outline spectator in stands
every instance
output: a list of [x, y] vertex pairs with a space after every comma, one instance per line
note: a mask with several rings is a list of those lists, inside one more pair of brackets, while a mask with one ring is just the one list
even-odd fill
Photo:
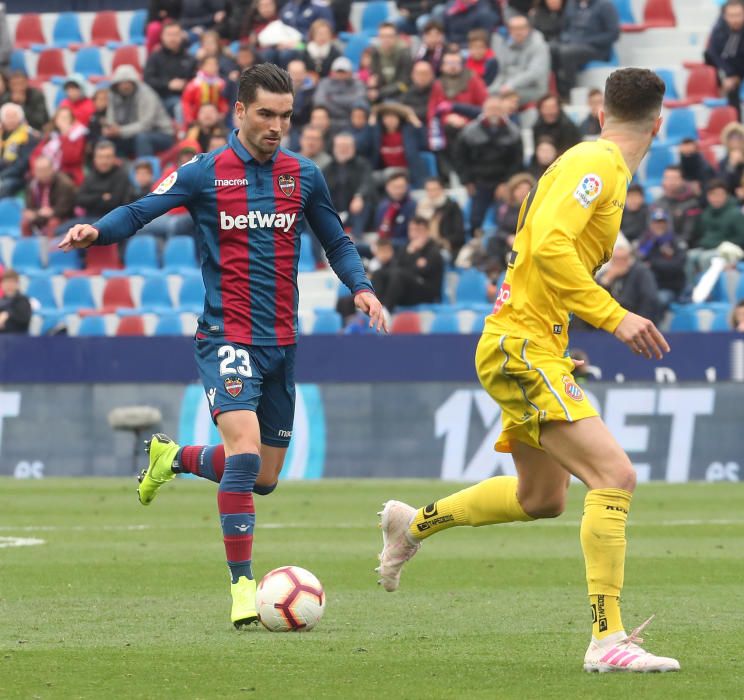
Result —
[[215, 131], [210, 138], [209, 144], [207, 152], [213, 151], [227, 144], [227, 137], [228, 135], [226, 130], [219, 131]]
[[16, 71], [10, 74], [8, 83], [9, 89], [9, 101], [22, 107], [26, 122], [33, 129], [39, 131], [49, 121], [49, 117], [44, 96], [41, 90], [30, 86], [26, 74], [21, 71]]
[[711, 260], [718, 255], [718, 247], [724, 243], [732, 243], [744, 249], [744, 217], [735, 199], [730, 196], [725, 182], [718, 179], [710, 180], [706, 189], [706, 199], [707, 203], [698, 221], [696, 233], [697, 246], [687, 251], [687, 268], [688, 276], [691, 280], [695, 273], [706, 270], [710, 264]]
[[430, 177], [424, 183], [425, 196], [418, 200], [415, 215], [428, 221], [431, 238], [448, 254], [450, 260], [454, 261], [465, 242], [465, 232], [462, 209], [453, 199], [449, 197], [440, 178], [436, 177]]
[[68, 77], [63, 85], [65, 97], [59, 104], [59, 108], [69, 108], [72, 112], [77, 122], [87, 127], [96, 109], [93, 100], [86, 96], [87, 84], [84, 78], [81, 74], [77, 73]]
[[393, 170], [407, 169], [411, 182], [415, 189], [422, 185], [425, 175], [423, 162], [419, 155], [420, 145], [418, 129], [422, 126], [411, 108], [396, 102], [383, 102], [372, 109], [371, 122], [373, 126], [373, 146], [372, 151], [375, 155], [372, 165], [375, 170], [382, 170], [385, 178]]
[[458, 138], [455, 147], [455, 160], [456, 170], [467, 190], [472, 202], [471, 217], [471, 231], [480, 228], [487, 210], [493, 204], [494, 192], [497, 186], [505, 182], [513, 175], [523, 169], [523, 149], [520, 131], [516, 126], [504, 117], [502, 99], [497, 94], [488, 97], [483, 107], [482, 116], [464, 128]]
[[17, 104], [11, 102], [0, 106], [0, 198], [12, 196], [18, 193], [24, 186], [31, 153], [38, 142], [38, 134], [26, 121], [23, 108]]
[[325, 19], [316, 19], [310, 27], [308, 41], [300, 58], [305, 63], [307, 70], [315, 74], [316, 78], [326, 78], [330, 73], [334, 61], [342, 55], [340, 51], [333, 41], [333, 32], [332, 23]]
[[471, 30], [479, 28], [485, 30], [490, 35], [494, 28], [500, 24], [501, 19], [499, 9], [499, 5], [490, 3], [486, 0], [449, 0], [445, 8], [443, 20], [447, 41], [464, 47], [467, 42], [467, 35]]
[[486, 85], [490, 84], [497, 76], [499, 69], [499, 63], [495, 57], [494, 51], [489, 47], [490, 38], [488, 32], [482, 29], [473, 29], [468, 33], [467, 40], [467, 54], [466, 67], [480, 77]]
[[697, 224], [701, 211], [699, 199], [690, 185], [683, 179], [681, 170], [679, 166], [669, 166], [664, 171], [661, 184], [662, 190], [662, 195], [653, 205], [665, 209], [671, 217], [673, 229], [689, 247], [695, 246], [698, 225]]
[[639, 242], [637, 249], [638, 258], [649, 266], [656, 280], [661, 308], [666, 309], [672, 301], [676, 300], [685, 289], [685, 250], [680, 243], [675, 232], [671, 227], [668, 213], [663, 208], [657, 208], [652, 211], [648, 228]]
[[581, 135], [584, 139], [591, 138], [595, 138], [599, 136], [601, 132], [601, 128], [599, 120], [599, 111], [602, 109], [604, 100], [603, 92], [595, 88], [588, 92], [587, 100], [590, 112], [579, 127]]
[[563, 16], [563, 26], [558, 40], [551, 43], [552, 66], [556, 76], [558, 91], [564, 99], [568, 98], [570, 89], [575, 86], [577, 73], [588, 62], [594, 60], [605, 61], [609, 60], [614, 43], [618, 40], [620, 31], [618, 12], [612, 0], [568, 0]]
[[429, 146], [431, 150], [438, 153], [440, 174], [449, 176], [454, 158], [454, 144], [461, 129], [473, 119], [479, 117], [484, 102], [487, 96], [487, 90], [482, 80], [470, 70], [465, 68], [463, 58], [458, 48], [448, 48], [443, 56], [441, 68], [441, 77], [435, 81], [431, 92], [427, 117], [429, 132]]
[[515, 15], [508, 20], [508, 38], [504, 38], [500, 35], [495, 35], [493, 40], [498, 67], [498, 74], [488, 87], [490, 93], [494, 94], [512, 90], [518, 91], [520, 106], [535, 102], [548, 92], [548, 79], [550, 72], [550, 54], [548, 46], [540, 32], [531, 28], [528, 19], [521, 15]]
[[323, 135], [321, 130], [311, 124], [307, 124], [302, 130], [300, 138], [300, 143], [299, 154], [313, 161], [319, 168], [324, 169], [330, 164], [332, 159], [325, 149]]
[[369, 107], [366, 102], [360, 102], [352, 107], [351, 116], [351, 126], [349, 131], [354, 137], [357, 154], [365, 159], [371, 164], [375, 163], [379, 157], [379, 145], [376, 132], [378, 126], [369, 123], [370, 111]]
[[186, 139], [195, 141], [199, 144], [200, 152], [208, 152], [211, 138], [217, 133], [224, 133], [225, 127], [222, 116], [218, 111], [216, 106], [210, 103], [201, 105], [195, 122], [187, 132]]
[[533, 136], [535, 144], [543, 137], [550, 137], [556, 145], [559, 155], [581, 141], [581, 136], [577, 127], [561, 108], [558, 98], [552, 95], [547, 95], [539, 100], [537, 107], [539, 116], [533, 128]]
[[56, 170], [52, 160], [44, 156], [40, 156], [35, 159], [32, 168], [33, 176], [26, 188], [25, 197], [25, 208], [22, 214], [21, 229], [23, 235], [29, 236], [34, 234], [52, 236], [61, 222], [73, 217], [76, 189], [71, 179], [65, 174]]
[[396, 246], [405, 244], [407, 235], [409, 221], [415, 214], [416, 202], [411, 198], [408, 174], [404, 171], [389, 174], [385, 184], [385, 196], [378, 206], [375, 218], [375, 227], [379, 237], [391, 239]]
[[423, 27], [421, 35], [421, 43], [414, 55], [414, 61], [427, 61], [431, 66], [436, 76], [440, 76], [441, 64], [445, 49], [445, 37], [444, 28], [441, 22], [434, 20], [428, 20]]
[[180, 19], [183, 28], [189, 32], [192, 37], [198, 37], [205, 31], [221, 24], [226, 19], [225, 5], [227, 4], [225, 0], [182, 0], [182, 5]]
[[706, 158], [700, 151], [698, 140], [687, 138], [682, 140], [679, 147], [679, 164], [683, 179], [692, 185], [696, 193], [703, 192], [706, 184], [711, 178], [715, 177], [715, 172]]
[[69, 107], [60, 107], [54, 117], [52, 124], [48, 125], [45, 135], [32, 152], [30, 160], [32, 166], [35, 159], [41, 155], [50, 159], [56, 170], [60, 170], [68, 175], [77, 187], [81, 184], [84, 177], [83, 168], [85, 160], [88, 130], [84, 125], [77, 121]]
[[196, 76], [189, 82], [182, 93], [181, 104], [183, 125], [188, 126], [195, 121], [200, 107], [205, 104], [211, 104], [215, 106], [220, 114], [228, 114], [229, 106], [224, 94], [225, 88], [225, 81], [220, 77], [218, 59], [214, 56], [208, 56], [201, 60]]
[[240, 41], [248, 38], [252, 27], [252, 22], [253, 18], [256, 13], [256, 3], [252, 0], [232, 0], [225, 5], [225, 16], [223, 20], [217, 27], [219, 36], [229, 42]]
[[410, 50], [406, 43], [402, 41], [398, 34], [395, 24], [391, 22], [384, 22], [379, 25], [378, 32], [378, 44], [371, 50], [371, 73], [376, 76], [379, 92], [382, 99], [397, 99], [406, 92], [412, 65]]
[[141, 82], [135, 68], [128, 65], [120, 65], [115, 71], [111, 80], [111, 91], [107, 113], [107, 122], [102, 131], [103, 136], [116, 142], [118, 151], [123, 155], [136, 158], [166, 150], [174, 143], [174, 132], [172, 123], [156, 92], [146, 83]]
[[740, 300], [734, 307], [731, 314], [731, 329], [738, 332], [744, 332], [744, 300]]
[[0, 282], [2, 293], [0, 300], [0, 333], [27, 334], [32, 316], [32, 308], [30, 300], [27, 296], [20, 292], [19, 277], [18, 273], [11, 269], [5, 269]]
[[95, 89], [92, 98], [95, 110], [92, 115], [88, 124], [88, 135], [86, 147], [86, 157], [88, 162], [92, 160], [94, 146], [102, 137], [102, 129], [105, 124], [109, 100], [109, 89], [105, 86], [100, 86]]
[[429, 62], [422, 60], [418, 60], [412, 67], [408, 90], [401, 96], [400, 102], [412, 108], [417, 117], [422, 124], [426, 127], [427, 119], [428, 107], [435, 77], [433, 68]]
[[533, 155], [529, 169], [530, 174], [536, 179], [539, 179], [558, 156], [558, 151], [551, 137], [542, 137], [537, 143]]
[[[364, 232], [374, 206], [374, 188], [370, 164], [362, 157], [357, 155], [353, 136], [349, 133], [343, 132], [335, 136], [333, 142], [333, 160], [322, 169], [327, 182], [334, 207], [338, 212], [346, 228], [350, 229], [353, 239], [358, 242]], [[312, 127], [306, 127], [303, 138], [306, 131]]]
[[[629, 242], [634, 242], [638, 240], [647, 232], [649, 223], [649, 209], [645, 201], [645, 195], [644, 188], [638, 184], [631, 184], [628, 189], [620, 227], [623, 234]], [[655, 211], [665, 211], [662, 207]]]
[[729, 192], [733, 193], [738, 186], [744, 174], [744, 126], [739, 123], [730, 123], [721, 131], [721, 142], [726, 146], [726, 152], [719, 164], [718, 177], [726, 183]]
[[230, 73], [225, 92], [225, 96], [229, 105], [232, 107], [237, 100], [239, 78], [241, 73], [248, 68], [252, 67], [256, 62], [256, 56], [252, 47], [246, 43], [241, 43], [237, 50], [236, 59], [236, 69]]
[[147, 19], [146, 34], [146, 50], [148, 55], [154, 51], [160, 44], [162, 30], [164, 24], [178, 21], [180, 17], [182, 0], [150, 0]]
[[235, 78], [235, 73], [238, 69], [235, 59], [227, 53], [221, 42], [220, 35], [216, 30], [208, 30], [203, 33], [200, 39], [199, 47], [195, 54], [195, 58], [200, 64], [208, 57], [214, 57], [218, 63], [218, 74], [225, 82], [229, 79], [231, 75]]
[[335, 29], [333, 15], [328, 3], [323, 0], [287, 0], [282, 6], [280, 13], [280, 18], [283, 23], [298, 30], [307, 41], [311, 25], [318, 19], [324, 19], [330, 24], [332, 29]]
[[744, 2], [740, 0], [727, 0], [724, 6], [722, 14], [717, 21], [712, 30], [704, 56], [706, 63], [713, 66], [717, 69], [723, 92], [727, 95], [729, 104], [735, 108], [741, 120], [740, 96], [739, 96], [742, 77], [744, 77]]
[[658, 289], [654, 275], [648, 266], [636, 260], [629, 243], [621, 239], [616, 244], [610, 261], [598, 276], [598, 282], [609, 291], [612, 296], [624, 309], [656, 322], [659, 316]]
[[331, 122], [330, 113], [326, 106], [318, 105], [313, 107], [311, 112], [309, 125], [313, 126], [319, 130], [321, 135], [324, 149], [328, 151], [331, 150], [332, 142]]
[[258, 37], [265, 28], [270, 24], [279, 19], [278, 13], [277, 0], [257, 0], [253, 6], [249, 17], [241, 30], [240, 41], [255, 47], [259, 52], [261, 47]]
[[497, 229], [494, 235], [489, 236], [485, 243], [486, 254], [488, 258], [499, 263], [501, 272], [505, 269], [508, 253], [512, 250], [516, 233], [521, 207], [523, 202], [535, 184], [535, 180], [529, 173], [521, 172], [512, 176], [506, 184], [506, 200], [497, 207], [496, 216]]
[[396, 0], [396, 6], [397, 12], [396, 25], [398, 30], [405, 34], [414, 36], [420, 33], [418, 24], [420, 19], [428, 17], [437, 4], [434, 0]]
[[372, 276], [374, 287], [382, 303], [389, 311], [394, 311], [397, 306], [409, 306], [424, 303], [433, 303], [440, 300], [444, 265], [439, 247], [431, 237], [428, 222], [425, 218], [413, 216], [407, 226], [407, 239], [404, 246], [396, 252], [392, 265], [381, 267]]
[[6, 72], [0, 69], [0, 105], [4, 104], [10, 100], [10, 97], [8, 85], [8, 77]]
[[349, 127], [350, 123], [350, 115], [352, 106], [365, 98], [365, 87], [362, 82], [353, 76], [353, 67], [351, 61], [346, 57], [339, 57], [334, 60], [331, 72], [329, 76], [320, 80], [314, 96], [314, 104], [325, 106], [329, 114], [331, 122], [331, 131], [335, 133]]
[[176, 116], [176, 108], [180, 105], [182, 92], [195, 73], [196, 69], [196, 59], [188, 52], [188, 45], [185, 39], [183, 29], [180, 24], [174, 22], [163, 26], [161, 36], [161, 46], [148, 57], [144, 70], [144, 79], [146, 84], [153, 89], [163, 102], [166, 109], [171, 116]]
[[530, 13], [531, 22], [534, 29], [540, 32], [546, 42], [551, 43], [558, 40], [563, 27], [563, 16], [565, 8], [564, 0], [538, 0], [534, 8]]
[[135, 161], [132, 167], [134, 183], [132, 190], [132, 195], [135, 200], [145, 196], [153, 190], [155, 181], [152, 162], [148, 160], [144, 159]]

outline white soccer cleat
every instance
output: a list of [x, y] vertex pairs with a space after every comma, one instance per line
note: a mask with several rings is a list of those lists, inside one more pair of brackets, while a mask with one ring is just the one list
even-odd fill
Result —
[[644, 641], [639, 635], [652, 620], [654, 615], [628, 635], [623, 632], [615, 633], [600, 641], [593, 638], [586, 653], [584, 661], [584, 670], [588, 672], [639, 672], [643, 673], [652, 672], [668, 672], [680, 670], [680, 663], [675, 659], [654, 655], [638, 646]]
[[383, 548], [379, 556], [380, 566], [375, 570], [381, 575], [378, 581], [388, 593], [398, 589], [403, 564], [412, 558], [421, 547], [421, 543], [412, 541], [408, 531], [417, 509], [399, 501], [392, 500], [385, 503], [382, 511], [377, 514], [381, 516], [380, 526], [382, 530]]

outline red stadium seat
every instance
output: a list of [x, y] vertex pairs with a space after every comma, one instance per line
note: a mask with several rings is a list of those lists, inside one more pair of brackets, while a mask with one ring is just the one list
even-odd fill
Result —
[[703, 64], [695, 64], [686, 67], [690, 70], [686, 84], [686, 98], [679, 100], [669, 100], [664, 102], [665, 106], [673, 108], [683, 106], [687, 106], [700, 103], [709, 98], [716, 99], [720, 98], [720, 91], [716, 71], [714, 67]]
[[133, 45], [119, 46], [115, 51], [112, 62], [112, 73], [120, 65], [132, 65], [142, 76], [143, 70], [140, 61], [138, 47]]
[[22, 14], [16, 27], [14, 47], [24, 49], [29, 48], [34, 44], [46, 44], [47, 40], [44, 36], [40, 15], [36, 13]]
[[118, 246], [115, 244], [106, 246], [92, 246], [86, 250], [86, 263], [85, 270], [87, 274], [99, 274], [106, 269], [121, 269], [123, 266], [119, 254]]
[[121, 308], [134, 308], [134, 304], [131, 293], [130, 280], [128, 277], [114, 277], [107, 280], [103, 291], [102, 300], [102, 306], [105, 313], [112, 313]]
[[738, 116], [735, 108], [731, 106], [715, 107], [710, 113], [707, 125], [703, 129], [699, 131], [700, 140], [703, 147], [715, 145], [720, 143], [720, 136], [723, 128], [730, 123], [738, 121]]
[[56, 76], [63, 76], [67, 75], [67, 71], [65, 67], [63, 53], [61, 49], [57, 48], [50, 48], [42, 51], [39, 55], [37, 67], [37, 79], [47, 81]]
[[421, 319], [417, 312], [408, 311], [398, 313], [393, 317], [391, 333], [396, 334], [418, 334], [422, 333]]
[[145, 331], [144, 322], [141, 316], [125, 316], [120, 319], [116, 332], [116, 336], [140, 336], [145, 335]]
[[98, 45], [104, 45], [108, 42], [121, 42], [122, 40], [119, 30], [117, 20], [117, 14], [113, 11], [104, 11], [96, 13], [91, 29], [91, 43]]
[[647, 0], [644, 10], [644, 22], [645, 28], [676, 27], [676, 18], [671, 0]]

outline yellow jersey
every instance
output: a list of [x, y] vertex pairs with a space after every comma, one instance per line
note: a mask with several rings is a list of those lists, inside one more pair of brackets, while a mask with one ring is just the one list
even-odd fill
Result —
[[594, 279], [594, 274], [611, 256], [620, 226], [628, 186], [632, 177], [617, 145], [610, 141], [600, 140], [582, 143], [570, 149], [550, 166], [522, 204], [516, 235], [506, 274], [492, 313], [486, 320], [484, 332], [530, 340], [545, 349], [564, 355], [568, 341], [569, 313], [573, 313], [596, 327], [613, 332], [627, 312]]

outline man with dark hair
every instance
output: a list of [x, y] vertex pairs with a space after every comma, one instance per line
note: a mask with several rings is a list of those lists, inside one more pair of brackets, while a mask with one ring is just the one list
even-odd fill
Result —
[[49, 122], [49, 116], [44, 95], [41, 89], [30, 86], [28, 77], [23, 71], [15, 71], [8, 77], [8, 91], [4, 100], [22, 106], [28, 125], [39, 132]]
[[395, 24], [391, 22], [382, 22], [378, 28], [378, 45], [372, 48], [370, 71], [373, 75], [377, 76], [379, 93], [382, 99], [397, 99], [408, 90], [407, 89], [412, 63], [410, 50], [406, 44], [400, 40]]
[[473, 526], [556, 517], [562, 513], [572, 473], [590, 488], [584, 503], [580, 538], [585, 559], [589, 598], [593, 617], [591, 640], [583, 661], [585, 671], [678, 671], [678, 661], [654, 655], [641, 648], [639, 634], [650, 620], [627, 636], [621, 619], [619, 601], [624, 575], [626, 522], [636, 478], [633, 466], [573, 377], [574, 364], [567, 355], [567, 330], [571, 313], [613, 334], [637, 354], [660, 359], [670, 347], [651, 321], [622, 308], [594, 279], [594, 272], [611, 257], [618, 232], [628, 183], [660, 129], [664, 82], [650, 70], [631, 68], [614, 71], [606, 82], [601, 139], [576, 145], [550, 166], [524, 202], [505, 279], [476, 351], [476, 370], [485, 389], [501, 406], [502, 431], [494, 448], [513, 455], [517, 476], [497, 476], [418, 509], [397, 501], [388, 501], [382, 512], [383, 549], [380, 558], [380, 581], [388, 592], [398, 589], [402, 565], [419, 551], [421, 540], [453, 526]]
[[735, 108], [741, 120], [740, 98], [739, 94], [742, 79], [744, 75], [744, 0], [728, 0], [725, 4], [721, 15], [712, 29], [704, 57], [707, 64], [712, 65], [717, 69], [723, 90], [727, 95], [729, 104]]
[[414, 55], [414, 61], [425, 61], [429, 63], [434, 71], [435, 75], [439, 76], [441, 64], [445, 49], [445, 35], [443, 25], [438, 20], [429, 20], [424, 25], [421, 32], [421, 44], [416, 51]]
[[684, 180], [680, 166], [673, 165], [667, 167], [664, 171], [661, 182], [662, 196], [653, 203], [656, 208], [661, 208], [668, 212], [672, 220], [673, 228], [683, 241], [691, 248], [696, 244], [697, 223], [702, 211], [699, 196], [690, 184]]
[[27, 334], [32, 314], [32, 308], [29, 298], [19, 291], [19, 275], [15, 270], [5, 269], [0, 280], [0, 288], [2, 292], [0, 299], [0, 333]]
[[370, 325], [386, 330], [386, 322], [353, 243], [344, 232], [319, 169], [312, 162], [279, 146], [292, 116], [293, 92], [290, 75], [276, 65], [263, 63], [246, 70], [240, 76], [235, 115], [239, 128], [233, 131], [225, 148], [196, 156], [166, 177], [154, 191], [133, 204], [117, 209], [93, 224], [72, 226], [59, 245], [63, 250], [122, 242], [152, 220], [177, 206], [187, 206], [198, 228], [206, 295], [195, 343], [196, 360], [214, 422], [221, 434], [222, 446], [179, 446], [163, 434], [154, 434], [148, 443], [149, 465], [141, 474], [138, 495], [142, 505], [150, 504], [160, 487], [180, 472], [192, 473], [219, 483], [218, 502], [233, 599], [231, 621], [238, 627], [258, 621], [255, 605], [256, 586], [251, 567], [254, 513], [253, 493], [268, 494], [275, 489], [292, 433], [295, 397], [294, 364], [297, 335], [299, 237], [308, 224], [320, 240], [333, 270], [353, 293], [357, 308], [370, 315]]
[[375, 218], [375, 227], [380, 237], [392, 239], [393, 243], [399, 246], [405, 243], [410, 219], [415, 215], [416, 204], [410, 193], [410, 180], [405, 170], [392, 172], [387, 178], [385, 185], [385, 196], [378, 206]]

